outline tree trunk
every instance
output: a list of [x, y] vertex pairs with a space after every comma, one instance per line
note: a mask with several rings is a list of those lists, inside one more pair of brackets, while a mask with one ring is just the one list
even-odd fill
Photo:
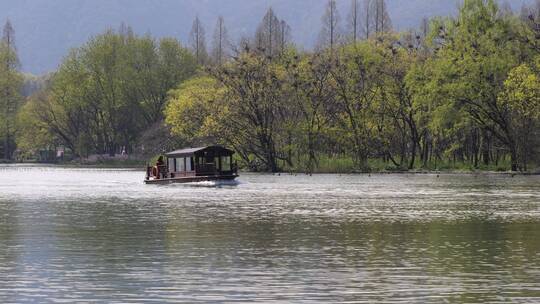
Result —
[[11, 159], [10, 158], [10, 151], [9, 137], [9, 133], [7, 130], [4, 139], [4, 158], [7, 160]]
[[483, 162], [485, 166], [489, 166], [490, 160], [490, 141], [488, 137], [487, 132], [484, 131], [483, 133], [482, 140], [482, 156]]
[[266, 169], [270, 172], [275, 173], [279, 171], [274, 147], [273, 142], [270, 136], [265, 134], [261, 134], [259, 138], [260, 138], [261, 146], [265, 148], [262, 154], [264, 155], [264, 160], [266, 164], [267, 168]]
[[403, 168], [406, 161], [406, 150], [407, 152], [406, 141], [404, 140], [402, 140], [400, 152], [400, 168]]
[[[368, 161], [366, 153], [364, 152], [362, 139], [360, 139], [358, 135], [355, 135], [355, 146], [356, 162], [359, 167], [361, 170], [365, 170], [369, 169], [368, 166]], [[355, 134], [358, 134], [358, 132], [355, 132]]]
[[422, 157], [423, 167], [426, 168], [428, 167], [429, 152], [430, 142], [430, 137], [427, 131], [425, 133], [424, 131], [423, 142]]
[[517, 151], [514, 145], [511, 149], [511, 171], [518, 171], [519, 166], [518, 163], [519, 162], [518, 157]]
[[313, 132], [309, 132], [308, 139], [308, 172], [306, 172], [310, 174], [313, 173], [315, 164], [316, 164], [315, 148], [314, 145], [314, 137], [312, 133]]
[[411, 152], [411, 157], [408, 169], [411, 170], [414, 168], [415, 161], [416, 155], [417, 142], [416, 139], [413, 139], [412, 143]]

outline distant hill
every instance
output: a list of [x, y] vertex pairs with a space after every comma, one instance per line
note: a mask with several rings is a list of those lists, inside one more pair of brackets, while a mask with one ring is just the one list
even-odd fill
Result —
[[[217, 17], [223, 14], [228, 29], [233, 39], [252, 34], [268, 7], [272, 6], [279, 17], [286, 20], [291, 26], [294, 40], [297, 44], [310, 49], [315, 43], [320, 27], [320, 22], [327, 0], [0, 0], [0, 21], [2, 25], [8, 17], [16, 29], [17, 46], [24, 71], [36, 74], [41, 74], [54, 70], [70, 48], [79, 46], [92, 36], [98, 34], [111, 27], [116, 28], [123, 22], [132, 26], [137, 33], [150, 33], [156, 36], [175, 36], [186, 44], [193, 19], [198, 15], [206, 26], [207, 38], [211, 37]], [[454, 14], [457, 10], [459, 0], [387, 0], [394, 26], [399, 30], [416, 27], [424, 16], [429, 16]], [[343, 21], [347, 17], [350, 0], [337, 0]], [[533, 0], [509, 0], [513, 7], [518, 8], [524, 3]]]

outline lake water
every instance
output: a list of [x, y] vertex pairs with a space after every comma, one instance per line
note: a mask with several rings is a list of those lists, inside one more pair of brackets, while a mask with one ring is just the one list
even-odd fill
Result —
[[0, 166], [0, 303], [68, 302], [147, 303], [181, 302], [348, 303], [540, 303], [540, 177], [485, 175], [335, 175], [306, 176], [242, 174], [238, 184], [201, 183], [186, 185], [155, 186], [142, 184], [143, 171], [83, 169], [31, 166]]

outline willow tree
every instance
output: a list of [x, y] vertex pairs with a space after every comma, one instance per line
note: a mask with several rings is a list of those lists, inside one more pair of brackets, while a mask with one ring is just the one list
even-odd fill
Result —
[[225, 95], [225, 91], [216, 79], [208, 76], [195, 77], [183, 83], [177, 88], [171, 91], [169, 101], [165, 110], [166, 122], [170, 127], [172, 133], [190, 144], [204, 144], [206, 139], [213, 141], [215, 140], [226, 141], [222, 143], [230, 144], [230, 136], [224, 128], [223, 120], [228, 116], [227, 107], [223, 103], [223, 99]]
[[[529, 57], [530, 53], [519, 40], [518, 29], [512, 16], [500, 15], [497, 3], [493, 0], [466, 0], [460, 10], [459, 16], [454, 20], [436, 21], [433, 27], [430, 44], [436, 45], [434, 58], [429, 60], [424, 70], [428, 73], [422, 77], [426, 81], [419, 83], [435, 100], [441, 102], [433, 107], [454, 108], [459, 108], [469, 115], [479, 132], [487, 142], [487, 136], [493, 136], [504, 146], [511, 156], [512, 169], [517, 171], [519, 155], [516, 146], [516, 139], [507, 111], [498, 101], [508, 74], [511, 69], [519, 64], [520, 59]], [[475, 155], [478, 150], [477, 146], [483, 146], [481, 137], [473, 144]], [[473, 155], [476, 163], [477, 156]], [[473, 133], [473, 137], [479, 137]]]
[[535, 150], [540, 143], [539, 139], [540, 135], [540, 55], [535, 65], [531, 67], [527, 64], [523, 64], [511, 70], [506, 81], [504, 83], [504, 89], [499, 97], [500, 106], [508, 110], [509, 119], [516, 141], [516, 149], [520, 166], [526, 172], [528, 168], [528, 165], [535, 156]]
[[335, 84], [332, 80], [332, 61], [328, 53], [324, 53], [300, 57], [295, 55], [285, 66], [288, 72], [288, 77], [287, 82], [291, 91], [292, 101], [292, 109], [288, 109], [289, 113], [299, 113], [289, 121], [293, 122], [297, 137], [300, 137], [300, 143], [297, 148], [302, 154], [307, 154], [307, 158], [305, 162], [305, 169], [310, 173], [314, 171], [318, 165], [318, 154], [322, 151], [321, 147], [325, 145], [325, 135], [328, 131], [333, 109], [332, 108], [335, 98]]
[[286, 98], [283, 94], [285, 84], [283, 80], [284, 70], [270, 58], [260, 55], [256, 52], [249, 52], [241, 55], [238, 59], [220, 69], [211, 72], [227, 91], [226, 99], [231, 112], [228, 124], [236, 135], [246, 148], [267, 171], [276, 172], [280, 169], [278, 160], [283, 158], [278, 141], [278, 137], [281, 124], [279, 118], [280, 108], [285, 104]]
[[71, 51], [52, 78], [50, 85], [43, 96], [36, 97], [32, 101], [35, 105], [24, 108], [46, 126], [56, 140], [73, 150], [76, 155], [83, 156], [92, 153], [113, 155], [121, 151], [124, 146], [129, 152], [134, 150], [142, 134], [157, 124], [161, 125], [168, 91], [195, 73], [196, 65], [194, 57], [174, 39], [165, 38], [158, 41], [148, 36], [142, 37], [131, 34], [127, 35], [110, 30], [93, 38], [83, 46]]
[[168, 123], [176, 134], [187, 137], [195, 135], [202, 141], [216, 139], [234, 148], [251, 169], [275, 172], [279, 171], [279, 160], [283, 158], [278, 140], [281, 129], [280, 112], [285, 103], [284, 90], [284, 70], [265, 55], [258, 52], [247, 52], [221, 67], [212, 68], [208, 70], [212, 78], [202, 78], [191, 81], [179, 87], [172, 95], [172, 99], [166, 111]]
[[377, 46], [374, 42], [346, 46], [341, 50], [332, 63], [334, 67], [330, 72], [332, 81], [335, 83], [335, 101], [339, 110], [343, 114], [338, 116], [343, 132], [341, 137], [346, 140], [342, 144], [352, 143], [352, 152], [353, 158], [357, 167], [362, 170], [368, 170], [368, 159], [370, 155], [370, 141], [373, 137], [375, 125], [370, 124], [373, 105], [380, 96], [381, 92], [381, 75], [380, 66], [383, 59], [380, 53], [376, 50]]

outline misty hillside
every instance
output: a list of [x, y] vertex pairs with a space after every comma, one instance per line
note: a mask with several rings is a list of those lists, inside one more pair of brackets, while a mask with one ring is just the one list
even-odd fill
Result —
[[[23, 71], [39, 74], [54, 70], [70, 48], [79, 46], [93, 35], [98, 34], [111, 27], [117, 28], [122, 21], [132, 26], [137, 33], [150, 33], [156, 36], [175, 36], [186, 44], [193, 19], [197, 14], [206, 26], [207, 40], [211, 37], [214, 25], [218, 16], [223, 15], [232, 40], [245, 35], [251, 35], [268, 7], [272, 6], [280, 18], [284, 19], [291, 25], [293, 37], [297, 44], [306, 48], [311, 48], [316, 40], [320, 26], [320, 22], [327, 0], [136, 0], [0, 0], [0, 22], [4, 23], [7, 18], [11, 19], [16, 31], [17, 44]], [[395, 28], [399, 30], [416, 27], [424, 16], [448, 15], [456, 12], [459, 0], [388, 0], [389, 10]], [[338, 0], [342, 22], [347, 18], [350, 0]], [[510, 2], [516, 9], [529, 0], [511, 0]]]

